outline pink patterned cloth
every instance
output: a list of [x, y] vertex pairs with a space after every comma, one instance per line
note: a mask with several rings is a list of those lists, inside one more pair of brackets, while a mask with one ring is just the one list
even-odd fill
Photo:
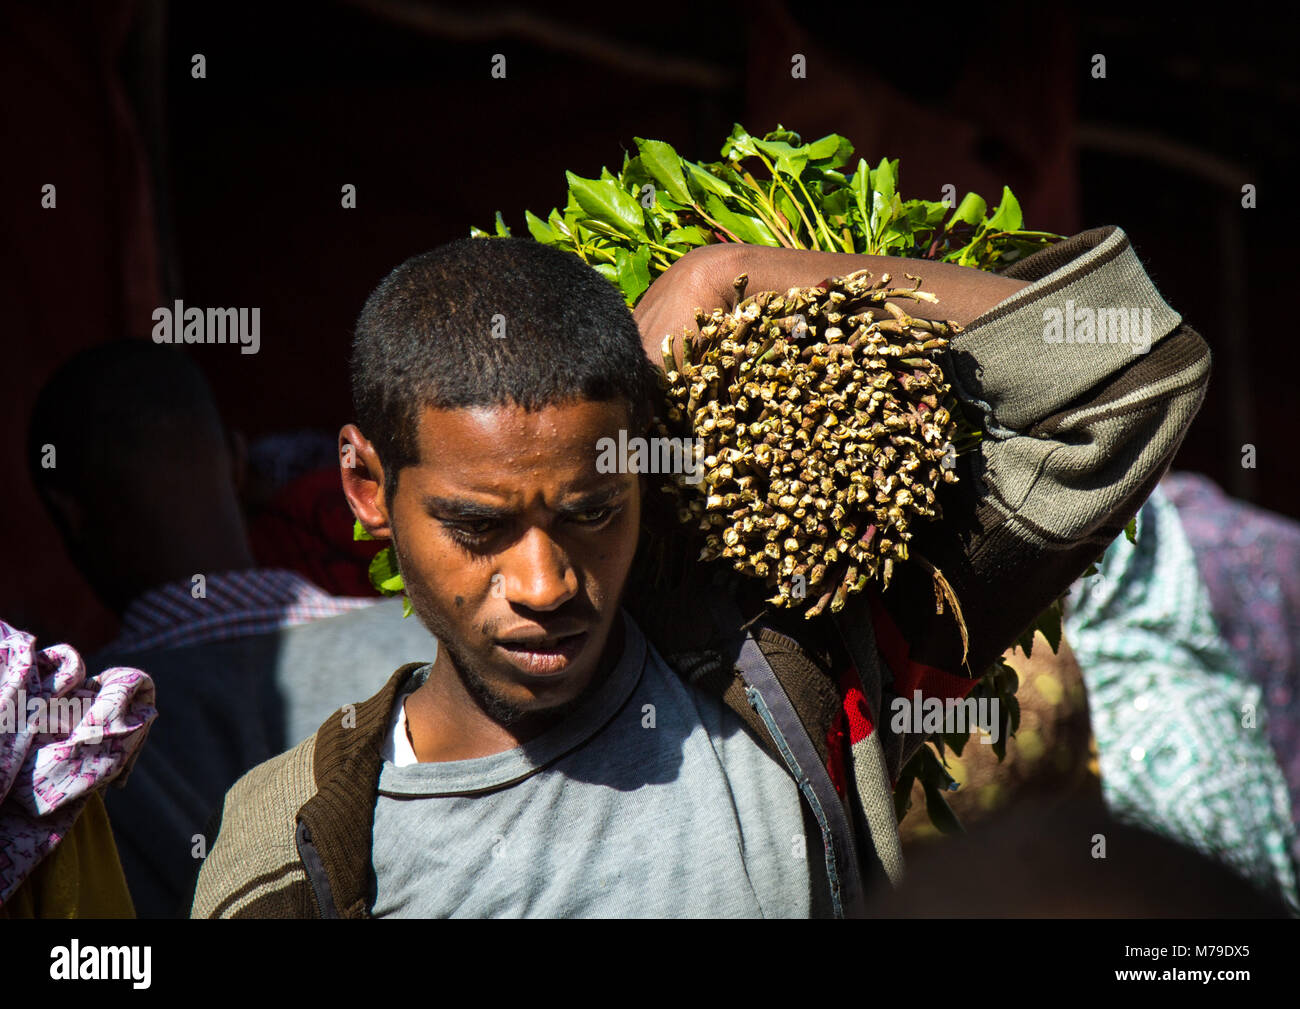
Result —
[[0, 906], [67, 834], [91, 794], [128, 773], [156, 715], [154, 684], [149, 676], [137, 669], [116, 666], [88, 680], [82, 657], [69, 645], [56, 645], [37, 651], [34, 636], [0, 621]]

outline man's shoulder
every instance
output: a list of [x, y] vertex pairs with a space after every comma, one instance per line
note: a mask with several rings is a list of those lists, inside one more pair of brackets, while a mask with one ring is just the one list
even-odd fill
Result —
[[423, 666], [412, 662], [399, 668], [377, 694], [331, 717], [316, 732], [291, 749], [252, 768], [228, 790], [217, 821], [205, 834], [215, 839], [201, 869], [192, 910], [192, 917], [256, 916], [261, 917], [312, 917], [318, 913], [312, 889], [299, 854], [297, 840], [299, 815], [325, 784], [336, 798], [347, 797], [347, 809], [335, 809], [335, 815], [357, 815], [369, 796], [351, 780], [358, 754], [371, 751], [376, 754], [398, 690]]
[[227, 805], [232, 800], [248, 801], [295, 812], [316, 791], [313, 767], [318, 735], [308, 737], [290, 749], [253, 767], [236, 781], [227, 794]]
[[207, 833], [211, 848], [203, 862], [193, 904], [192, 917], [225, 917], [238, 915], [260, 901], [308, 885], [296, 847], [297, 812], [317, 793], [313, 768], [317, 739], [314, 734], [289, 750], [252, 768], [231, 786], [221, 808], [218, 821], [210, 826]]

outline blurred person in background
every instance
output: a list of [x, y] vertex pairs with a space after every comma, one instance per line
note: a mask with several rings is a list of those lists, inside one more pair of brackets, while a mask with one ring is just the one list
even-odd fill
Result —
[[[1186, 845], [1236, 871], [1261, 890], [1282, 899], [1293, 914], [1300, 914], [1295, 860], [1296, 830], [1287, 783], [1269, 732], [1276, 722], [1286, 738], [1295, 732], [1287, 706], [1270, 704], [1239, 653], [1223, 636], [1185, 524], [1197, 521], [1198, 506], [1180, 511], [1160, 486], [1137, 515], [1136, 543], [1121, 535], [1106, 551], [1096, 575], [1082, 579], [1067, 599], [1064, 627], [1086, 682], [1106, 805], [1117, 818]], [[1225, 554], [1229, 566], [1241, 562], [1221, 545], [1201, 544], [1201, 554]], [[1254, 577], [1261, 581], [1268, 569], [1257, 566]]]
[[243, 440], [227, 431], [203, 375], [183, 350], [143, 341], [120, 341], [81, 352], [60, 368], [40, 392], [29, 428], [30, 473], [76, 564], [107, 605], [121, 616], [121, 634], [88, 662], [93, 669], [127, 664], [146, 669], [157, 683], [160, 716], [127, 788], [108, 797], [108, 809], [140, 916], [183, 915], [206, 843], [203, 830], [228, 787], [247, 769], [298, 742], [341, 706], [371, 693], [393, 666], [434, 656], [437, 645], [417, 621], [401, 619], [401, 600], [334, 597], [295, 572], [256, 566], [237, 494], [243, 479]]
[[[1138, 512], [1136, 544], [1121, 535], [1106, 551], [1095, 574], [1079, 579], [1067, 595], [1063, 638], [1057, 654], [1040, 635], [1030, 657], [1014, 648], [1003, 657], [1019, 674], [1020, 725], [1000, 763], [989, 746], [967, 745], [959, 755], [947, 752], [948, 769], [961, 787], [946, 799], [965, 827], [984, 827], [1014, 814], [1027, 802], [1042, 812], [1070, 802], [1095, 802], [1108, 818], [1196, 852], [1296, 914], [1295, 809], [1288, 796], [1285, 742], [1296, 735], [1289, 694], [1267, 685], [1287, 683], [1287, 665], [1270, 666], [1262, 678], [1224, 629], [1253, 629], [1251, 640], [1269, 640], [1288, 619], [1275, 607], [1217, 607], [1198, 568], [1221, 572], [1221, 584], [1248, 583], [1275, 600], [1297, 555], [1284, 547], [1300, 540], [1291, 523], [1227, 499], [1199, 476], [1169, 473]], [[912, 789], [913, 810], [899, 825], [910, 857], [944, 841], [927, 819], [920, 784]], [[1224, 536], [1254, 542], [1264, 537], [1277, 551], [1267, 558], [1231, 549]], [[1204, 534], [1208, 522], [1220, 530], [1212, 539]], [[1190, 528], [1202, 542], [1193, 549]]]

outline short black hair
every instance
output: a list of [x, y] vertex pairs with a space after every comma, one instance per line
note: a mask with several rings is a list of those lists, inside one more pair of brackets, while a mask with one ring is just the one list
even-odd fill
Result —
[[[41, 389], [28, 422], [27, 449], [29, 472], [39, 492], [52, 487], [92, 502], [112, 493], [123, 482], [152, 469], [169, 468], [187, 460], [208, 459], [225, 448], [225, 428], [207, 380], [193, 360], [182, 349], [138, 339], [123, 339], [84, 349], [60, 366]], [[54, 446], [54, 467], [43, 465], [46, 445]]]
[[356, 422], [378, 452], [390, 493], [401, 468], [419, 461], [417, 435], [422, 409], [518, 406], [530, 411], [579, 400], [624, 400], [629, 406], [629, 422], [640, 431], [651, 422], [657, 377], [643, 349], [638, 328], [617, 287], [575, 254], [519, 238], [473, 238], [454, 241], [407, 260], [391, 272], [369, 296], [356, 327], [350, 368]]

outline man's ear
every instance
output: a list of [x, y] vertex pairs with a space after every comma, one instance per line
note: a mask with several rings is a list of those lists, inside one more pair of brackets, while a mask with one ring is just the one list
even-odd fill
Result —
[[391, 521], [384, 489], [384, 472], [377, 453], [372, 444], [354, 424], [348, 424], [341, 429], [339, 437], [340, 470], [343, 489], [353, 514], [371, 536], [377, 539], [388, 539], [392, 537]]

